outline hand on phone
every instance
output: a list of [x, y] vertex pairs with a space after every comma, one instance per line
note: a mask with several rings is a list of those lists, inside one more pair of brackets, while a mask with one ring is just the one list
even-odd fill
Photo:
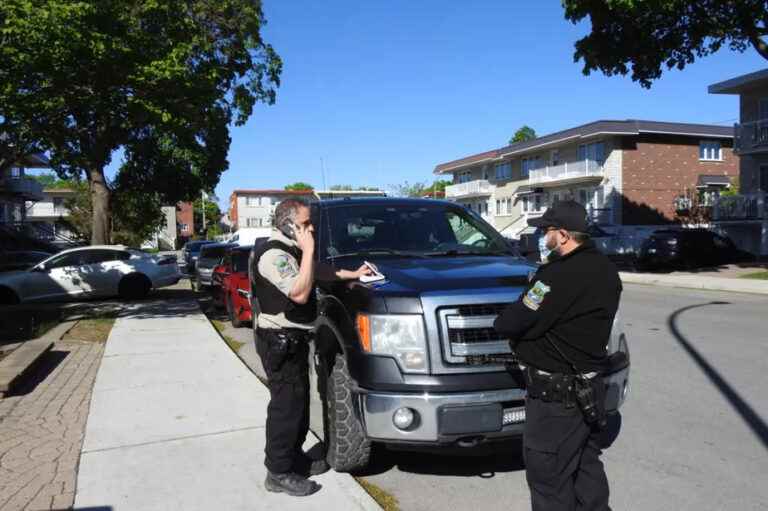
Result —
[[315, 244], [314, 238], [312, 232], [314, 230], [310, 227], [303, 227], [292, 224], [291, 225], [293, 229], [296, 234], [296, 241], [299, 248], [303, 252], [314, 250]]

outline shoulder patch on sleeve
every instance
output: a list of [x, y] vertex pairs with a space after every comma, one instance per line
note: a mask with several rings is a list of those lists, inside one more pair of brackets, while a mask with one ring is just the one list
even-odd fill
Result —
[[296, 268], [290, 255], [283, 254], [278, 256], [274, 260], [274, 264], [281, 278], [294, 277], [298, 272]]
[[529, 290], [523, 298], [523, 304], [530, 309], [534, 311], [537, 311], [543, 302], [547, 293], [551, 292], [551, 287], [548, 286], [541, 281], [537, 281]]

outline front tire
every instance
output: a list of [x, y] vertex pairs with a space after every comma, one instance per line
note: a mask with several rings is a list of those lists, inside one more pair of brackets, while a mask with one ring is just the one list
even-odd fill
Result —
[[356, 413], [352, 391], [352, 380], [347, 367], [347, 363], [343, 354], [336, 354], [335, 363], [327, 379], [326, 394], [326, 427], [325, 436], [327, 451], [326, 458], [330, 466], [338, 472], [352, 472], [361, 470], [369, 464], [371, 452], [371, 444]]
[[227, 312], [230, 322], [234, 328], [240, 328], [244, 326], [243, 322], [239, 318], [234, 309], [231, 297], [227, 294], [225, 299]]
[[118, 293], [121, 298], [129, 300], [137, 300], [146, 297], [151, 289], [151, 283], [147, 277], [141, 274], [132, 274], [124, 277], [120, 282], [118, 288]]

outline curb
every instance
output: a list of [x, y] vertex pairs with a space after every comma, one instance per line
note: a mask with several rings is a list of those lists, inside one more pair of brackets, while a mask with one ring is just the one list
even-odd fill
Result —
[[768, 281], [733, 278], [690, 276], [676, 276], [630, 273], [620, 272], [621, 282], [666, 287], [696, 289], [754, 294], [768, 295]]

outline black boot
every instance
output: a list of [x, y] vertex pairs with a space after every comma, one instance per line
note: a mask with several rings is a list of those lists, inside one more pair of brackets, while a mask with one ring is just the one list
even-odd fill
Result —
[[325, 459], [313, 459], [305, 454], [300, 454], [296, 459], [294, 465], [294, 469], [297, 473], [308, 477], [322, 474], [331, 469]]
[[294, 472], [278, 473], [268, 472], [265, 482], [265, 487], [269, 492], [286, 493], [292, 496], [308, 496], [318, 491], [322, 487], [317, 483], [310, 480], [305, 477]]

